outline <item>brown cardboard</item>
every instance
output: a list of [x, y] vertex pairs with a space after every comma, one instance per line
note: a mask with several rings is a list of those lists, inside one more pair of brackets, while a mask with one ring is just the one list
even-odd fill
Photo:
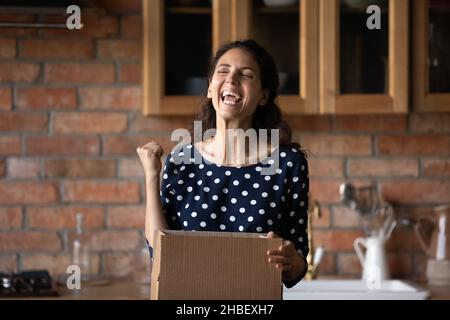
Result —
[[187, 231], [163, 230], [155, 233], [154, 259], [152, 270], [151, 293], [151, 300], [162, 300], [171, 299], [176, 300], [187, 299], [228, 300], [232, 299], [259, 300], [281, 299], [282, 291], [281, 272], [267, 261], [267, 250], [278, 248], [282, 242], [281, 238], [270, 239], [266, 238], [266, 234], [246, 233]]

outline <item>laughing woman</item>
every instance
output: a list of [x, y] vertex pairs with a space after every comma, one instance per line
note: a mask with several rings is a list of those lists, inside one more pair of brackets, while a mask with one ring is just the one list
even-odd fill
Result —
[[[281, 117], [281, 112], [275, 101], [279, 83], [277, 70], [273, 59], [268, 52], [252, 40], [229, 43], [220, 48], [211, 62], [208, 76], [209, 86], [200, 117], [203, 130], [214, 129], [216, 133], [212, 137], [173, 150], [162, 167], [161, 157], [163, 150], [157, 142], [151, 142], [137, 149], [145, 174], [147, 202], [146, 209], [145, 232], [149, 245], [153, 246], [153, 231], [159, 229], [269, 233], [269, 237], [283, 237], [283, 244], [276, 250], [268, 251], [268, 262], [281, 271], [284, 284], [288, 287], [292, 287], [303, 278], [307, 270], [306, 257], [308, 253], [307, 216], [309, 183], [306, 157], [299, 145], [291, 140], [291, 129]], [[279, 130], [280, 141], [268, 141], [269, 153], [266, 153], [265, 142], [257, 140], [256, 147], [246, 149], [240, 140], [228, 139], [230, 131], [249, 130]], [[187, 149], [191, 159], [202, 159], [201, 164], [194, 161], [179, 164], [173, 158], [183, 155]], [[274, 174], [264, 174], [263, 169], [275, 162], [279, 165]], [[235, 150], [245, 150], [243, 160]], [[160, 182], [161, 169], [163, 174]]]

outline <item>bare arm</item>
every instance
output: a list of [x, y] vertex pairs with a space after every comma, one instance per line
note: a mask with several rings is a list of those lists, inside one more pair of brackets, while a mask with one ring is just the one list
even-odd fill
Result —
[[154, 243], [153, 238], [154, 230], [167, 229], [167, 222], [165, 218], [160, 198], [160, 174], [162, 166], [161, 159], [161, 155], [163, 154], [163, 150], [159, 144], [155, 142], [151, 142], [137, 148], [137, 152], [143, 166], [145, 175], [146, 199], [145, 233], [147, 239], [152, 247]]

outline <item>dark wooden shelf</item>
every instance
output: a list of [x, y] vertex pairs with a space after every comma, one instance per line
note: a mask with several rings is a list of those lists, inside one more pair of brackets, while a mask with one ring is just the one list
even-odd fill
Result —
[[183, 14], [202, 15], [207, 15], [212, 13], [212, 11], [211, 7], [167, 7], [166, 12], [170, 14]]
[[263, 6], [259, 6], [256, 8], [256, 12], [260, 14], [298, 14], [299, 12], [299, 6], [297, 5], [292, 5], [290, 6], [271, 7]]

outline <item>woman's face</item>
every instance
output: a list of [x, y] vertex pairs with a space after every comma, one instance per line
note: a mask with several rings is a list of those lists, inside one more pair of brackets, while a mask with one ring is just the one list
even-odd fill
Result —
[[268, 91], [261, 88], [261, 78], [259, 66], [250, 53], [243, 49], [235, 48], [228, 51], [219, 59], [209, 84], [208, 93], [207, 97], [211, 99], [217, 115], [226, 120], [243, 120], [252, 116], [258, 104], [264, 106], [267, 102]]

